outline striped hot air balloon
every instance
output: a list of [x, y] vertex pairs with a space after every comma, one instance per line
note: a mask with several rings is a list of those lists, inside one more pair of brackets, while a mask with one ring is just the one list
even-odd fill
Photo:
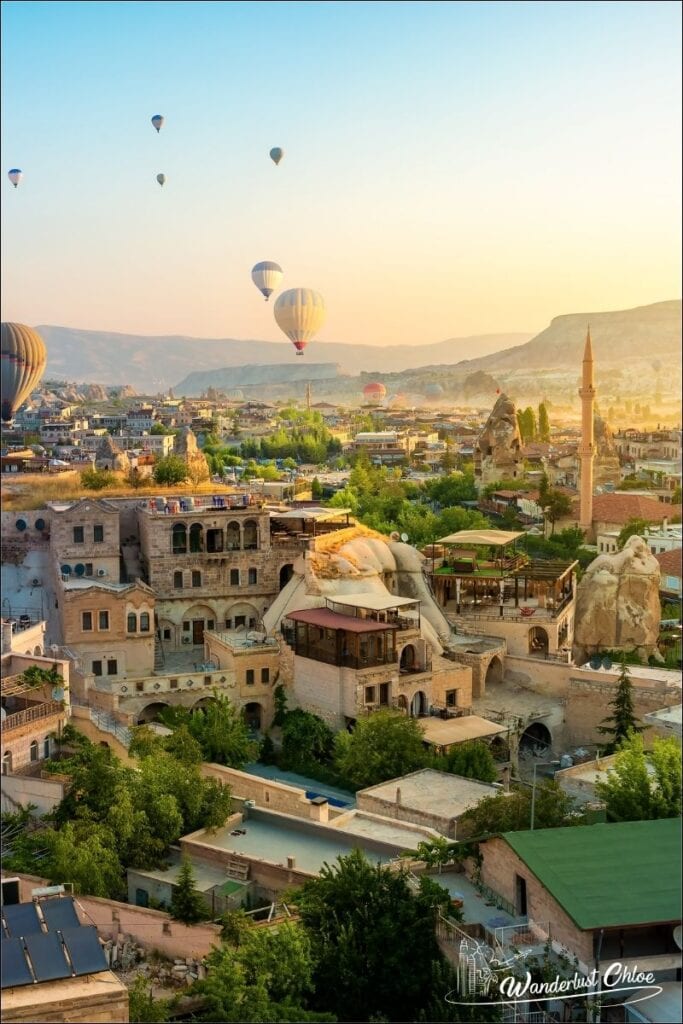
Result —
[[295, 288], [286, 291], [279, 296], [274, 307], [275, 320], [282, 331], [293, 343], [298, 355], [303, 355], [303, 350], [325, 321], [325, 305], [322, 296], [313, 290], [304, 288]]
[[386, 388], [380, 381], [375, 381], [367, 384], [363, 389], [363, 395], [368, 404], [379, 405], [386, 398]]
[[42, 378], [46, 365], [46, 347], [41, 337], [31, 327], [14, 323], [2, 323], [0, 352], [1, 364], [1, 417], [6, 422], [10, 422], [15, 413]]
[[265, 297], [267, 302], [270, 295], [278, 288], [283, 276], [282, 268], [276, 263], [271, 261], [263, 261], [258, 263], [252, 268], [251, 275], [253, 282]]

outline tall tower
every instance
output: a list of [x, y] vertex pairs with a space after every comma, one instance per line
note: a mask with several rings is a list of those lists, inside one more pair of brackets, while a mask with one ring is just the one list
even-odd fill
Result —
[[594, 440], [594, 409], [595, 393], [593, 369], [593, 357], [590, 332], [590, 327], [588, 326], [582, 366], [582, 385], [579, 390], [582, 406], [582, 435], [579, 449], [580, 463], [580, 528], [589, 533], [592, 528], [593, 484], [593, 465], [595, 449]]

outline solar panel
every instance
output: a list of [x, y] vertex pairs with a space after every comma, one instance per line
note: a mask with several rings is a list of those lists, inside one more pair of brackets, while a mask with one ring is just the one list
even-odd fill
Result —
[[19, 938], [5, 939], [2, 943], [1, 972], [1, 988], [6, 988], [31, 984], [33, 980], [24, 953], [23, 943]]
[[63, 930], [64, 928], [79, 927], [80, 923], [74, 907], [74, 902], [72, 897], [47, 900], [41, 903], [41, 910], [49, 931]]
[[70, 955], [75, 975], [81, 975], [95, 973], [109, 969], [106, 959], [98, 938], [95, 926], [80, 926], [76, 928], [64, 928], [62, 934]]
[[42, 982], [64, 978], [71, 976], [71, 969], [66, 960], [59, 936], [55, 931], [50, 933], [35, 934], [27, 936], [25, 941], [37, 981]]
[[42, 932], [41, 923], [35, 906], [32, 902], [24, 904], [7, 905], [2, 909], [8, 931], [11, 937], [25, 936]]

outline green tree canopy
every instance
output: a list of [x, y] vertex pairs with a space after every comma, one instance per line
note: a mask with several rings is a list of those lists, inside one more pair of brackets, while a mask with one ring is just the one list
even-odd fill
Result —
[[[503, 793], [482, 800], [459, 819], [459, 834], [469, 837], [477, 837], [498, 832], [523, 831], [530, 829], [532, 796], [531, 789], [519, 788], [507, 795]], [[585, 823], [585, 819], [576, 813], [574, 800], [566, 794], [554, 780], [536, 784], [536, 796], [534, 812], [534, 829], [559, 827]]]
[[618, 549], [622, 550], [628, 539], [632, 536], [644, 537], [650, 525], [646, 520], [636, 517], [629, 519], [618, 535], [617, 542]]
[[605, 781], [596, 783], [596, 792], [606, 802], [608, 817], [615, 821], [646, 820], [681, 816], [681, 746], [674, 737], [654, 740], [652, 752], [645, 752], [642, 736], [634, 733], [623, 742], [617, 753], [613, 767], [608, 773]]
[[334, 764], [339, 775], [358, 788], [367, 787], [409, 773], [425, 766], [428, 758], [423, 739], [423, 734], [417, 719], [391, 710], [380, 710], [358, 720], [352, 733], [340, 732], [336, 736]]
[[432, 766], [438, 770], [444, 770], [453, 774], [486, 782], [493, 782], [498, 778], [498, 773], [494, 759], [487, 744], [481, 741], [472, 741], [452, 746], [445, 754], [435, 756]]
[[153, 468], [153, 478], [156, 484], [171, 486], [184, 482], [188, 477], [188, 468], [186, 463], [180, 456], [174, 455], [169, 455], [164, 457], [157, 459]]

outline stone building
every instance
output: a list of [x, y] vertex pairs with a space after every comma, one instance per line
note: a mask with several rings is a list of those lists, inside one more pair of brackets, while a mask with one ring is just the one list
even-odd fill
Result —
[[48, 505], [50, 512], [50, 546], [58, 576], [69, 578], [95, 577], [118, 583], [120, 576], [120, 552], [121, 546], [119, 510], [115, 504], [102, 499], [82, 499], [66, 504], [53, 502]]
[[[55, 748], [55, 736], [68, 722], [70, 711], [69, 665], [67, 661], [11, 653], [2, 656], [1, 668], [2, 720], [2, 776], [29, 770], [51, 756]], [[55, 668], [61, 679], [58, 685], [49, 683], [35, 685], [25, 679], [23, 673], [34, 666], [47, 671]]]

